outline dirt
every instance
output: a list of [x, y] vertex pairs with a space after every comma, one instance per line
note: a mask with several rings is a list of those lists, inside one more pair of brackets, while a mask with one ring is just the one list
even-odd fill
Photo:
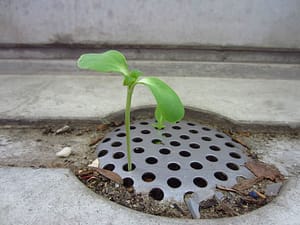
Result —
[[[0, 166], [14, 166], [23, 167], [46, 168], [69, 168], [73, 170], [87, 165], [95, 159], [95, 148], [96, 144], [95, 139], [101, 140], [104, 134], [103, 130], [98, 130], [96, 125], [89, 125], [81, 124], [71, 125], [69, 130], [62, 133], [56, 134], [56, 132], [67, 124], [59, 124], [55, 125], [49, 124], [50, 125], [33, 126], [14, 126], [10, 125], [0, 126]], [[67, 146], [72, 148], [72, 154], [67, 158], [59, 158], [54, 154]], [[95, 145], [90, 143], [95, 142]], [[109, 127], [106, 132], [110, 129]]]
[[[193, 218], [187, 207], [184, 203], [165, 201], [161, 202], [153, 199], [146, 194], [140, 193], [136, 193], [133, 186], [126, 186], [117, 183], [107, 178], [93, 168], [83, 168], [75, 172], [76, 176], [89, 188], [98, 194], [103, 196], [112, 201], [135, 210], [155, 215], [177, 218]], [[262, 179], [249, 188], [242, 192], [234, 189], [229, 189], [222, 187], [216, 187], [223, 194], [223, 198], [219, 201], [213, 200], [203, 203], [200, 209], [202, 219], [218, 218], [236, 216], [241, 215], [256, 209], [270, 202], [275, 197], [264, 196], [264, 192], [267, 184], [274, 183], [266, 179]], [[255, 191], [263, 197], [252, 197], [247, 193]]]
[[[2, 125], [0, 128], [0, 166], [11, 166], [45, 168], [70, 168], [75, 174], [88, 188], [112, 201], [135, 210], [155, 215], [180, 218], [192, 218], [191, 214], [184, 203], [174, 202], [158, 201], [153, 199], [146, 194], [135, 192], [134, 187], [117, 183], [104, 176], [96, 169], [87, 167], [96, 157], [95, 151], [96, 145], [105, 135], [108, 132], [121, 123], [68, 125], [70, 129], [66, 129], [61, 133], [56, 132], [68, 124], [44, 125], [38, 126], [33, 129], [32, 126], [20, 126]], [[201, 219], [237, 216], [256, 209], [270, 202], [275, 196], [265, 196], [266, 186], [274, 182], [264, 177], [258, 180], [245, 189], [241, 190], [230, 187], [217, 187], [218, 191], [223, 194], [223, 199], [214, 199], [203, 203], [200, 210], [201, 214]], [[250, 132], [236, 131], [235, 132], [223, 130], [225, 133], [229, 133], [235, 140], [246, 147], [248, 155], [256, 161], [259, 157], [254, 150], [250, 150], [253, 143], [253, 136]], [[73, 152], [71, 156], [67, 158], [58, 158], [54, 154], [66, 146], [72, 147]], [[264, 134], [264, 138], [275, 138]], [[238, 182], [246, 182], [242, 180]]]

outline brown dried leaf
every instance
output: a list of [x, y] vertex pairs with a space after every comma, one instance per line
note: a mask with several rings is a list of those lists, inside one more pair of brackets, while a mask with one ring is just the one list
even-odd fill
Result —
[[250, 148], [242, 141], [238, 138], [233, 138], [235, 142], [236, 142], [240, 144], [244, 147], [248, 149]]
[[227, 191], [231, 192], [238, 193], [238, 190], [237, 190], [233, 188], [229, 188], [224, 186], [218, 185], [215, 187], [220, 190]]
[[258, 177], [261, 177], [272, 180], [273, 181], [283, 181], [284, 179], [284, 177], [276, 167], [272, 165], [270, 165], [260, 161], [250, 161], [245, 164], [245, 165], [248, 169]]
[[102, 135], [100, 136], [95, 138], [90, 141], [89, 146], [92, 146], [96, 144], [103, 139], [104, 136]]
[[120, 126], [124, 124], [124, 121], [114, 121], [113, 120], [112, 125], [116, 127]]
[[253, 178], [240, 181], [240, 182], [232, 187], [235, 190], [241, 192], [248, 189], [252, 188], [253, 186], [254, 185], [264, 179], [262, 178], [264, 177], [255, 177], [257, 178]]
[[109, 179], [119, 184], [122, 184], [123, 182], [122, 178], [116, 173], [109, 170], [107, 170], [100, 168], [92, 168], [95, 170], [100, 174]]
[[238, 133], [237, 131], [238, 135], [246, 137], [250, 137], [251, 135], [252, 134], [248, 131], [238, 131]]
[[109, 126], [109, 124], [104, 124], [106, 123], [102, 124], [99, 124], [96, 129], [98, 131], [105, 131]]

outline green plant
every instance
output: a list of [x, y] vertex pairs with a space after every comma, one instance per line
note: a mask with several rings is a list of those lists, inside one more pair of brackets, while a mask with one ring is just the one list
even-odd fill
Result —
[[134, 88], [138, 83], [146, 86], [150, 89], [156, 100], [157, 104], [155, 112], [155, 116], [157, 123], [153, 125], [158, 129], [164, 129], [164, 122], [174, 123], [182, 119], [184, 115], [184, 108], [180, 99], [174, 91], [165, 83], [161, 80], [155, 77], [147, 77], [139, 79], [143, 72], [136, 70], [129, 70], [125, 56], [117, 50], [111, 50], [98, 54], [90, 53], [81, 55], [77, 63], [79, 68], [83, 69], [87, 69], [100, 72], [111, 72], [120, 73], [124, 76], [123, 85], [127, 87], [127, 96], [125, 114], [126, 140], [128, 167], [128, 171], [131, 171], [132, 167], [130, 140], [130, 109], [132, 96]]

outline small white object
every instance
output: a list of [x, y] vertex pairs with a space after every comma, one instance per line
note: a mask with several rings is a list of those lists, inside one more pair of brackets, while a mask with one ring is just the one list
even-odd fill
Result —
[[61, 128], [57, 130], [56, 130], [55, 134], [60, 134], [70, 131], [71, 127], [67, 125], [66, 125]]
[[72, 151], [71, 147], [64, 147], [62, 150], [56, 153], [56, 156], [63, 158], [67, 157], [71, 155]]
[[98, 168], [99, 166], [99, 162], [98, 158], [96, 159], [92, 162], [92, 163], [87, 166], [89, 167], [94, 167]]

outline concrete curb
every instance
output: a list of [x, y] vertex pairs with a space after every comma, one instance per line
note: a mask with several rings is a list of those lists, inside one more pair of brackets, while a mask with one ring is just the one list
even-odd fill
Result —
[[[122, 85], [122, 79], [118, 76], [99, 76], [91, 75], [87, 76], [63, 75], [46, 75], [42, 76], [36, 75], [0, 75], [0, 118], [3, 120], [16, 120], [20, 119], [27, 120], [52, 119], [76, 119], [103, 118], [111, 114], [124, 109], [126, 89]], [[185, 106], [200, 109], [218, 114], [241, 123], [245, 122], [263, 124], [282, 124], [294, 127], [299, 126], [300, 116], [300, 111], [295, 109], [300, 109], [300, 82], [297, 80], [276, 80], [215, 78], [193, 77], [160, 77], [174, 88], [181, 98]], [[155, 100], [144, 87], [137, 86], [133, 98], [133, 107], [137, 107], [155, 104]]]
[[0, 168], [0, 175], [1, 179], [0, 186], [2, 191], [0, 195], [2, 202], [0, 206], [0, 219], [3, 225], [16, 224], [77, 224], [96, 224], [96, 223], [113, 225], [123, 223], [123, 224], [144, 225], [159, 224], [163, 225], [180, 224], [186, 224], [191, 225], [200, 223], [206, 225], [250, 224], [261, 225], [294, 225], [298, 224], [300, 217], [298, 210], [300, 207], [299, 200], [299, 181], [296, 177], [291, 178], [282, 191], [280, 196], [268, 205], [250, 213], [242, 216], [230, 218], [203, 220], [172, 219], [163, 217], [154, 216], [138, 212], [124, 207], [111, 202], [98, 196], [79, 182], [69, 170], [63, 169], [42, 169], [20, 168]]
[[[223, 62], [201, 61], [185, 61], [155, 60], [128, 60], [129, 65], [142, 71], [147, 75], [163, 76], [190, 77], [230, 78], [262, 79], [271, 79], [300, 80], [300, 64], [259, 63], [239, 62]], [[60, 60], [54, 59], [50, 60], [30, 59], [0, 59], [0, 74], [5, 75], [9, 74], [30, 75], [34, 74], [43, 75], [57, 75], [76, 74], [87, 75], [85, 74], [95, 75], [100, 73], [79, 70], [76, 66], [76, 60]]]

